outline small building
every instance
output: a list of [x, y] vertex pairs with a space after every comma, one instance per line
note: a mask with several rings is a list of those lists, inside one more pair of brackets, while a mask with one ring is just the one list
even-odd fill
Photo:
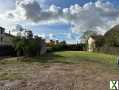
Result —
[[96, 41], [94, 37], [92, 36], [91, 35], [88, 39], [88, 50], [89, 52], [93, 52], [95, 49], [95, 43]]

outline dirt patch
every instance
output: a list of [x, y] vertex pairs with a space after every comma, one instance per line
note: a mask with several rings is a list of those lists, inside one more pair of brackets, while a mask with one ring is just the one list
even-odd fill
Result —
[[[52, 64], [33, 64], [31, 65], [33, 66], [29, 65], [9, 66], [12, 73], [12, 69], [13, 71], [17, 71], [19, 73], [25, 72], [26, 73], [31, 77], [28, 79], [22, 80], [24, 79], [18, 80], [1, 80], [0, 83], [0, 90], [108, 90], [109, 88], [109, 81], [112, 80], [119, 80], [119, 73], [112, 73], [108, 68], [108, 67], [98, 64], [97, 64], [93, 62], [82, 62], [79, 64], [60, 64], [56, 63]], [[22, 67], [24, 66], [24, 68]]]

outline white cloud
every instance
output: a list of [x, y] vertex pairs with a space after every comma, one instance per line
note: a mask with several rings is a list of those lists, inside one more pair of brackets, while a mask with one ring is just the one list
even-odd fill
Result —
[[[16, 9], [8, 12], [6, 14], [2, 15], [0, 15], [1, 23], [6, 21], [6, 23], [11, 22], [8, 24], [12, 23], [24, 21], [24, 22], [29, 23], [30, 21], [31, 25], [42, 24], [48, 24], [61, 22], [66, 23], [70, 23], [74, 26], [70, 29], [72, 29], [72, 32], [84, 32], [88, 30], [97, 31], [101, 33], [103, 33], [108, 30], [114, 25], [119, 24], [119, 8], [116, 7], [108, 1], [98, 0], [95, 2], [89, 2], [83, 5], [84, 6], [77, 5], [79, 4], [72, 5], [68, 8], [65, 8], [61, 10], [61, 8], [54, 5], [52, 5], [47, 9], [42, 9], [39, 4], [36, 0], [17, 0], [16, 5]], [[52, 38], [52, 35], [51, 36]]]
[[74, 4], [76, 5], [73, 5], [69, 8], [70, 12], [72, 15], [77, 14], [82, 10], [81, 6], [78, 5], [78, 4]]
[[63, 11], [64, 14], [69, 14], [69, 8], [64, 8]]
[[55, 5], [52, 5], [49, 7], [50, 8], [45, 10], [41, 9], [41, 8], [39, 4], [36, 0], [20, 0], [16, 1], [16, 9], [8, 13], [8, 17], [12, 19], [12, 18], [20, 20], [26, 20], [36, 22], [47, 20], [53, 19], [53, 18], [57, 17], [58, 19], [60, 12], [59, 14], [60, 10], [61, 12], [60, 7], [56, 7]]
[[42, 33], [38, 34], [38, 36], [43, 38], [44, 39], [48, 38], [47, 37], [45, 33]]
[[104, 34], [104, 32], [108, 30], [114, 25], [119, 24], [118, 17], [119, 19], [119, 8], [114, 7], [113, 4], [109, 3], [111, 2], [105, 1], [106, 2], [99, 0], [94, 3], [92, 2], [87, 3], [83, 6], [82, 7], [78, 5], [77, 4], [72, 6], [69, 8], [63, 9], [63, 11], [66, 18], [66, 14], [68, 14], [67, 17], [67, 21], [68, 19], [70, 23], [71, 22], [74, 26], [73, 28], [72, 26], [72, 31], [75, 32], [84, 32], [89, 30], [96, 31], [100, 32], [100, 33]]
[[54, 34], [53, 33], [49, 33], [51, 34], [48, 34], [48, 38], [51, 40], [55, 40], [56, 38]]
[[52, 5], [49, 7], [49, 11], [55, 14], [58, 14], [61, 9], [61, 8], [54, 5]]

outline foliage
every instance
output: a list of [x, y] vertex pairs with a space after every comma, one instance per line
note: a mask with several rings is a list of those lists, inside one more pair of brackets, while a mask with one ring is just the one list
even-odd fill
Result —
[[106, 32], [104, 36], [96, 36], [96, 47], [98, 50], [97, 51], [106, 53], [115, 54], [119, 54], [119, 25], [114, 26], [113, 28]]
[[67, 45], [66, 48], [66, 50], [71, 51], [82, 51], [86, 50], [87, 44], [83, 44], [81, 43], [79, 44]]
[[108, 46], [119, 47], [119, 25], [116, 25], [116, 26], [112, 28], [112, 29], [105, 33], [107, 34], [104, 35], [105, 39], [105, 44]]
[[11, 45], [0, 45], [0, 56], [15, 56], [15, 52], [16, 54], [14, 47]]
[[15, 50], [17, 51], [17, 55], [20, 56], [22, 55], [27, 56], [33, 56], [40, 55], [41, 43], [41, 38], [37, 37], [33, 38], [28, 38], [22, 37], [24, 38], [17, 37], [13, 39], [14, 47], [15, 45]]
[[97, 35], [96, 38], [96, 47], [100, 47], [104, 45], [104, 37], [101, 35]]
[[89, 37], [93, 35], [97, 35], [97, 32], [95, 31], [86, 31], [86, 33], [85, 31], [81, 37], [81, 41], [85, 43], [86, 43]]
[[52, 47], [52, 51], [60, 51], [65, 50], [65, 45], [56, 45]]
[[65, 41], [59, 42], [58, 40], [56, 41], [51, 40], [51, 42], [46, 46], [48, 46], [48, 50], [49, 52], [56, 51], [62, 51], [66, 49], [66, 45], [67, 45]]
[[101, 47], [100, 47], [98, 51], [101, 52], [111, 54], [119, 55], [119, 47], [115, 47], [107, 46], [103, 46]]

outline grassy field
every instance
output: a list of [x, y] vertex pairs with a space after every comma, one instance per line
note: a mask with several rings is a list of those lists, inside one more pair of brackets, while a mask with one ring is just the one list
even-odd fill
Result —
[[[81, 61], [85, 61], [94, 62], [108, 64], [114, 64], [112, 65], [116, 64], [116, 59], [117, 57], [113, 55], [111, 55], [100, 53], [91, 53], [87, 52], [83, 51], [85, 52], [81, 51], [67, 51], [69, 52], [65, 51], [67, 52], [56, 52], [55, 55], [58, 55], [65, 58], [72, 58], [71, 61], [68, 62], [77, 63]], [[76, 60], [73, 60], [74, 59]]]
[[112, 65], [116, 65], [117, 60], [117, 56], [113, 55], [106, 54], [100, 53], [93, 53], [93, 52], [91, 53], [83, 51], [63, 51], [59, 52], [49, 53], [43, 56], [30, 58], [26, 58], [20, 57], [20, 59], [18, 62], [17, 58], [6, 58], [0, 61], [0, 64], [14, 64], [29, 63], [36, 63], [34, 62], [39, 63], [62, 63], [73, 64], [77, 63], [76, 64], [81, 62], [82, 61], [92, 62], [105, 64], [110, 65], [108, 64]]
[[[60, 52], [49, 53], [45, 55], [40, 57], [26, 58], [20, 57], [20, 61], [19, 59], [18, 61], [16, 57], [10, 58], [4, 58], [0, 60], [0, 81], [2, 81], [4, 82], [4, 87], [7, 83], [9, 87], [9, 85], [7, 80], [21, 82], [21, 83], [15, 86], [14, 85], [10, 87], [16, 87], [21, 85], [22, 82], [24, 84], [24, 82], [22, 81], [26, 80], [25, 83], [29, 83], [29, 82], [33, 84], [31, 85], [32, 87], [25, 85], [27, 86], [23, 86], [27, 89], [24, 90], [29, 90], [29, 88], [35, 88], [36, 86], [32, 86], [32, 85], [34, 85], [32, 81], [34, 81], [38, 83], [39, 84], [43, 81], [44, 84], [39, 86], [41, 86], [42, 86], [42, 88], [46, 87], [46, 89], [42, 89], [45, 90], [56, 90], [54, 86], [55, 85], [49, 85], [54, 89], [48, 89], [48, 87], [44, 85], [51, 83], [56, 84], [56, 87], [60, 82], [61, 86], [59, 88], [60, 90], [67, 90], [66, 87], [65, 89], [66, 85], [70, 90], [77, 90], [82, 89], [81, 87], [79, 88], [75, 87], [75, 85], [80, 86], [80, 82], [81, 80], [83, 84], [88, 83], [89, 85], [90, 89], [87, 90], [94, 90], [94, 87], [99, 84], [99, 89], [96, 90], [105, 90], [100, 88], [100, 87], [103, 87], [106, 89], [107, 87], [107, 81], [111, 80], [112, 79], [117, 79], [118, 81], [119, 71], [118, 73], [119, 69], [118, 65], [116, 65], [116, 62], [117, 56], [113, 55], [106, 54], [100, 53], [92, 53], [81, 51], [62, 51]], [[91, 83], [91, 79], [95, 78], [93, 79], [96, 79], [92, 82]], [[41, 87], [38, 87], [41, 89], [37, 89], [39, 90], [42, 90]], [[76, 81], [77, 79], [79, 79], [76, 84]], [[60, 89], [62, 87], [64, 87], [65, 88], [62, 89]], [[88, 89], [84, 89], [82, 90], [86, 90]], [[84, 81], [87, 80], [87, 82]], [[91, 84], [92, 87], [90, 87]], [[102, 85], [104, 84], [105, 86]], [[21, 88], [23, 87], [22, 85]], [[1, 82], [0, 83], [1, 86]], [[72, 85], [73, 83], [73, 87]]]

